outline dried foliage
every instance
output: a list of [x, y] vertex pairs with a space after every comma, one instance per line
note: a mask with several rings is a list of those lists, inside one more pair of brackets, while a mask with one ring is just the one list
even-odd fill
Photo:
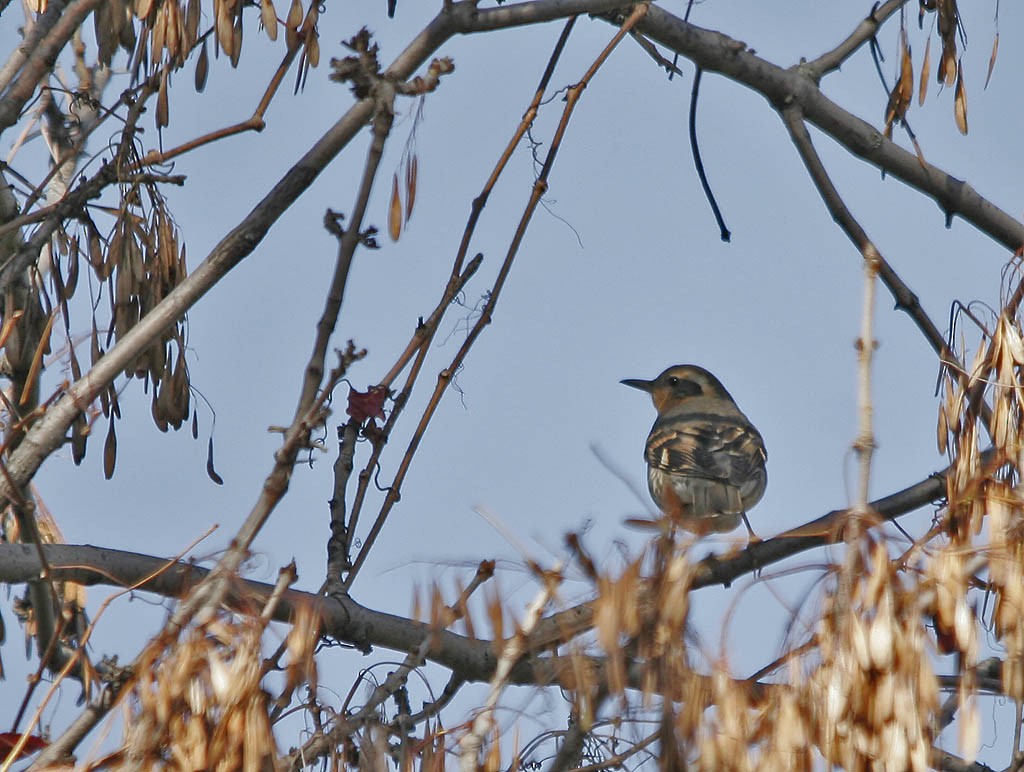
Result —
[[[330, 59], [330, 80], [347, 85], [355, 104], [202, 263], [204, 279], [187, 273], [185, 240], [168, 205], [166, 187], [184, 183], [163, 165], [198, 147], [262, 128], [267, 108], [293, 64], [297, 90], [320, 59], [320, 2], [293, 0], [282, 18], [272, 0], [106, 0], [89, 8], [84, 0], [60, 10], [78, 87], [68, 87], [54, 67], [25, 56], [26, 90], [12, 79], [0, 89], [0, 133], [18, 125], [12, 160], [38, 135], [46, 140], [46, 169], [29, 181], [4, 164], [0, 197], [2, 325], [4, 541], [29, 544], [38, 563], [14, 609], [45, 670], [58, 682], [24, 722], [39, 676], [33, 681], [11, 732], [0, 737], [12, 760], [39, 749], [47, 766], [74, 752], [81, 738], [70, 731], [47, 746], [38, 729], [50, 694], [78, 679], [94, 723], [118, 706], [123, 732], [118, 748], [87, 768], [407, 770], [535, 768], [550, 750], [553, 769], [659, 767], [666, 770], [930, 769], [954, 719], [963, 766], [972, 763], [979, 744], [982, 694], [1024, 702], [1024, 339], [1020, 309], [1024, 288], [1016, 262], [1000, 309], [985, 320], [964, 309], [975, 328], [972, 365], [962, 331], [945, 342], [847, 209], [805, 136], [810, 102], [797, 104], [902, 7], [894, 1], [878, 5], [845, 43], [805, 68], [773, 69], [744, 44], [690, 26], [657, 6], [539, 1], [495, 10], [469, 2], [444, 3], [438, 20], [390, 67], [366, 27], [347, 39], [348, 55]], [[872, 293], [877, 275], [921, 329], [943, 363], [937, 437], [950, 462], [929, 502], [867, 503], [871, 459], [870, 389], [862, 390], [861, 491], [855, 505], [765, 542], [734, 546], [712, 557], [669, 516], [646, 521], [650, 541], [616, 561], [597, 561], [572, 534], [564, 563], [524, 559], [537, 590], [529, 602], [496, 587], [494, 561], [482, 561], [472, 580], [448, 593], [435, 583], [408, 619], [366, 609], [353, 601], [352, 586], [394, 508], [437, 409], [492, 317], [583, 93], [616, 48], [630, 39], [672, 73], [660, 44], [738, 80], [768, 71], [758, 87], [780, 111], [830, 211], [866, 261]], [[67, 443], [80, 464], [102, 415], [104, 475], [116, 473], [123, 389], [150, 389], [151, 418], [161, 432], [199, 423], [188, 365], [187, 309], [245, 257], [345, 144], [367, 125], [371, 131], [364, 172], [346, 216], [328, 210], [324, 226], [337, 240], [337, 255], [293, 417], [245, 523], [208, 574], [177, 563], [128, 576], [133, 565], [49, 563], [61, 534], [29, 482], [43, 460]], [[477, 198], [433, 312], [412, 315], [413, 333], [378, 381], [359, 390], [347, 370], [367, 354], [351, 340], [328, 361], [353, 259], [378, 245], [368, 209], [373, 183], [392, 183], [381, 213], [392, 241], [406, 237], [421, 183], [416, 137], [423, 105], [455, 65], [433, 53], [448, 36], [568, 17], [533, 98]], [[787, 621], [788, 644], [751, 677], [730, 661], [728, 640], [709, 656], [694, 629], [691, 610], [700, 589], [747, 575], [756, 586], [772, 561], [829, 544], [815, 588]], [[961, 15], [955, 0], [919, 0], [919, 30], [926, 39], [916, 89], [911, 30], [900, 12], [896, 81], [886, 92], [883, 126], [872, 134], [873, 162], [907, 179], [924, 170], [920, 188], [954, 211], [941, 171], [928, 166], [907, 119], [913, 102], [927, 99], [934, 36], [939, 86], [952, 90], [955, 126], [968, 132]], [[327, 425], [338, 430], [326, 572], [317, 593], [290, 592], [292, 569], [273, 588], [241, 581], [255, 538], [284, 496], [304, 455], [321, 450]], [[217, 56], [238, 67], [246, 25], [283, 42], [282, 58], [251, 118], [167, 149], [143, 129], [144, 114], [161, 130], [172, 124], [174, 75], [195, 57], [194, 87], [202, 92]], [[435, 353], [434, 336], [482, 263], [467, 251], [487, 199], [542, 108], [561, 111], [545, 151], [514, 232], [456, 352]], [[179, 597], [166, 623], [125, 666], [88, 659], [84, 588], [61, 572], [91, 570], [85, 578]], [[610, 22], [606, 47], [554, 97], [550, 81], [578, 14]], [[525, 741], [502, 717], [508, 691], [523, 684], [549, 696], [547, 714], [558, 727]], [[346, 684], [321, 685], [318, 666], [338, 648], [369, 654], [379, 647], [401, 651], [402, 661], [376, 660]], [[404, 448], [388, 445], [431, 356], [446, 356]], [[939, 504], [932, 525], [907, 543], [882, 525], [926, 503]], [[963, 214], [1003, 243], [1020, 233], [984, 201]], [[416, 112], [397, 165], [381, 170], [402, 100]], [[873, 295], [867, 295], [860, 352], [862, 384], [870, 384]], [[917, 155], [908, 171], [892, 141], [895, 126], [906, 129]], [[47, 1], [36, 0], [24, 34], [45, 33]], [[65, 362], [72, 382], [43, 381], [48, 356]], [[995, 677], [983, 666], [986, 630], [1002, 657]], [[127, 68], [128, 88], [113, 98], [105, 89], [114, 67]], [[569, 575], [584, 577], [585, 602], [567, 602]], [[87, 55], [79, 27], [91, 15], [97, 50]], [[381, 503], [372, 521], [361, 519], [377, 484]], [[331, 414], [331, 401], [347, 382], [346, 410]], [[449, 669], [448, 685], [435, 689], [433, 665]], [[486, 694], [465, 697], [464, 686], [486, 682]], [[218, 483], [211, 436], [206, 470]], [[110, 141], [96, 150], [89, 141], [101, 128]], [[997, 59], [996, 35], [985, 83]]]
[[[186, 628], [177, 635], [160, 636], [152, 642], [135, 663], [133, 683], [123, 699], [124, 723], [123, 745], [102, 764], [114, 769], [187, 770], [192, 769], [231, 770], [276, 770], [279, 751], [272, 731], [271, 698], [263, 683], [265, 671], [261, 649], [267, 621], [258, 617], [221, 614], [207, 622]], [[287, 640], [286, 689], [294, 689], [296, 683], [316, 683], [313, 615], [307, 610], [301, 611]]]

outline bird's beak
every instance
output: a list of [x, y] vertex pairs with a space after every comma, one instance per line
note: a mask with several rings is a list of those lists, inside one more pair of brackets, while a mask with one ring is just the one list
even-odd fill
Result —
[[619, 382], [625, 385], [650, 393], [653, 383], [650, 381], [639, 379], [626, 379]]

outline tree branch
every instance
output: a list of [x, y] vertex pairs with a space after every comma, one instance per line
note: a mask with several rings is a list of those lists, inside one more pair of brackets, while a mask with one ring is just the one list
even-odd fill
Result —
[[803, 65], [806, 70], [816, 74], [816, 80], [840, 68], [842, 64], [866, 42], [875, 36], [877, 32], [887, 19], [907, 4], [908, 0], [889, 0], [880, 6], [874, 7], [867, 17], [863, 19], [851, 35], [830, 51]]
[[856, 156], [888, 173], [935, 200], [943, 211], [947, 222], [958, 215], [1013, 252], [1024, 243], [1024, 224], [981, 196], [970, 184], [954, 177], [897, 145], [868, 123], [845, 110], [825, 96], [816, 85], [817, 74], [801, 64], [786, 70], [753, 54], [744, 43], [717, 32], [700, 28], [686, 22], [658, 6], [653, 7], [637, 28], [647, 37], [690, 59], [707, 72], [717, 72], [762, 94], [779, 110], [793, 103], [799, 104], [805, 117]]

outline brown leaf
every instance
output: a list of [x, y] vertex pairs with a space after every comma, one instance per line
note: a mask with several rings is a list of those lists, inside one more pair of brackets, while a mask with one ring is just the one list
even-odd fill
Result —
[[[0, 734], [0, 754], [7, 756], [21, 742], [21, 747], [17, 756], [6, 759], [9, 761], [15, 761], [32, 754], [48, 746], [48, 743], [40, 737], [33, 735], [26, 736], [23, 743], [21, 733], [8, 732], [4, 732]], [[44, 8], [45, 8], [45, 1], [41, 1]]]
[[114, 473], [116, 464], [117, 443], [115, 429], [115, 420], [111, 419], [109, 425], [108, 433], [104, 445], [104, 476], [107, 480], [111, 479]]
[[414, 152], [409, 159], [406, 168], [406, 197], [405, 220], [408, 221], [412, 213], [416, 195], [418, 174], [418, 159]]
[[954, 103], [954, 109], [956, 124], [960, 132], [965, 135], [968, 133], [967, 112], [967, 104], [966, 91], [964, 85], [962, 71], [962, 66], [957, 76]]
[[928, 82], [930, 74], [930, 46], [931, 38], [929, 37], [926, 43], [926, 47], [920, 75], [918, 99], [919, 106], [924, 104], [927, 92]]
[[987, 73], [984, 85], [984, 88], [987, 89], [993, 72], [997, 56], [999, 41], [999, 34], [997, 31], [994, 37], [992, 50], [990, 56]]
[[139, 19], [144, 21], [149, 16], [154, 4], [154, 0], [136, 0], [135, 9], [135, 16]]
[[402, 204], [400, 199], [398, 178], [396, 172], [393, 176], [393, 184], [389, 209], [389, 235], [393, 241], [397, 241], [400, 236], [402, 225]]

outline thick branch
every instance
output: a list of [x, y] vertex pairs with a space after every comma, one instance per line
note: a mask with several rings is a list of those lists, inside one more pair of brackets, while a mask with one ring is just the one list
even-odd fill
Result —
[[[157, 569], [167, 561], [150, 556], [88, 546], [42, 545], [53, 578], [88, 584], [133, 586], [149, 577], [138, 589], [170, 597], [182, 597], [208, 574], [207, 570], [182, 562], [157, 574]], [[362, 648], [381, 646], [400, 651], [412, 651], [430, 631], [429, 626], [389, 614], [368, 610], [346, 596], [328, 598], [293, 590], [287, 592], [275, 612], [275, 619], [288, 622], [299, 603], [316, 603], [324, 619], [324, 633]], [[702, 560], [702, 570], [692, 585], [695, 590], [712, 584], [729, 584], [737, 578], [810, 549], [833, 543], [848, 510], [835, 510], [777, 537], [751, 545], [735, 556], [724, 559], [713, 557]], [[468, 681], [489, 679], [496, 660], [485, 641], [482, 648], [468, 647], [469, 639], [451, 632], [442, 632], [429, 658], [463, 675]], [[871, 502], [870, 509], [882, 519], [891, 519], [943, 497], [945, 490], [945, 473], [936, 474], [896, 493]], [[21, 583], [37, 576], [41, 568], [38, 554], [29, 545], [0, 545], [0, 582]], [[551, 641], [563, 640], [568, 631], [582, 630], [591, 624], [588, 604], [553, 614], [544, 621], [531, 642], [535, 649], [544, 648]], [[273, 591], [273, 585], [241, 580], [226, 601], [239, 608], [255, 607]], [[517, 668], [514, 683], [529, 682]]]

